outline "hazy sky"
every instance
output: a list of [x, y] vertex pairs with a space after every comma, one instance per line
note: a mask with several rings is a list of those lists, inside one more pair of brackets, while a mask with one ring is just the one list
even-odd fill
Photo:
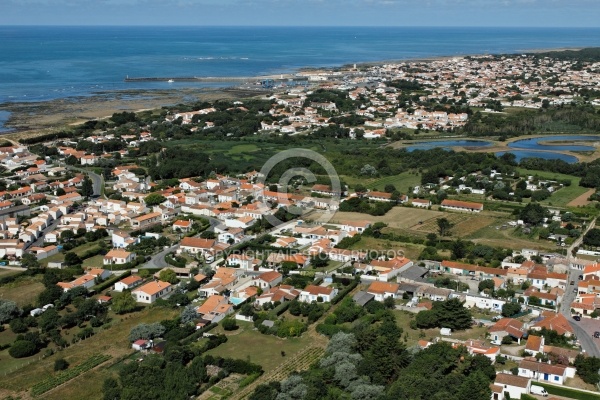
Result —
[[25, 25], [324, 25], [328, 26], [337, 25], [361, 26], [366, 25], [405, 26], [505, 26], [600, 27], [600, 0], [0, 0], [0, 24]]

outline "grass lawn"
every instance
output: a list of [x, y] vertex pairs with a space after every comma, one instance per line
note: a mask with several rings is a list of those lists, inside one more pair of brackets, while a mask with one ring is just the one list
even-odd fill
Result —
[[515, 228], [508, 227], [507, 229], [495, 229], [500, 225], [500, 221], [498, 224], [494, 224], [483, 228], [465, 237], [467, 239], [471, 240], [476, 243], [486, 244], [487, 245], [515, 249], [524, 248], [528, 248], [540, 250], [550, 250], [554, 251], [557, 249], [549, 242], [523, 236], [517, 236], [515, 233]]
[[[290, 338], [284, 339], [271, 335], [264, 335], [254, 329], [253, 324], [241, 321], [238, 321], [239, 329], [232, 332], [227, 332], [222, 330], [221, 325], [214, 329], [211, 333], [223, 333], [227, 335], [229, 341], [206, 353], [215, 356], [227, 357], [246, 360], [261, 365], [266, 372], [274, 369], [287, 359], [295, 354], [310, 344], [311, 340], [306, 334], [299, 338]], [[281, 357], [281, 351], [285, 351], [286, 357]]]
[[582, 400], [600, 400], [600, 394], [597, 395], [585, 392], [581, 392], [574, 389], [563, 387], [559, 387], [551, 385], [546, 384], [541, 382], [535, 382], [535, 385], [541, 386], [545, 388], [550, 395], [554, 395], [561, 396], [573, 399]]
[[4, 277], [14, 275], [20, 273], [21, 271], [5, 269], [0, 269], [0, 277]]
[[55, 254], [40, 261], [40, 263], [43, 267], [47, 267], [48, 263], [53, 262], [63, 262], [64, 260], [64, 254], [59, 252], [60, 253]]
[[[425, 340], [430, 341], [436, 337], [441, 337], [439, 328], [416, 330], [410, 328], [410, 322], [417, 314], [401, 310], [394, 310], [393, 312], [396, 317], [396, 321], [398, 326], [403, 329], [404, 333], [402, 335], [401, 340], [409, 347], [416, 345], [419, 340]], [[463, 331], [452, 332], [451, 338], [460, 340], [477, 339], [484, 339], [487, 331], [487, 327], [477, 327]]]
[[[86, 360], [93, 354], [109, 354], [116, 358], [127, 354], [131, 352], [130, 344], [127, 339], [129, 333], [132, 328], [140, 323], [150, 323], [172, 318], [180, 312], [172, 309], [154, 308], [123, 316], [114, 316], [109, 328], [100, 330], [97, 334], [88, 339], [73, 345], [49, 357], [33, 363], [26, 368], [19, 369], [5, 376], [0, 383], [0, 388], [12, 391], [22, 391], [27, 390], [34, 384], [53, 374], [53, 367], [55, 359], [60, 357], [68, 361], [70, 365], [76, 365]], [[89, 378], [87, 373], [52, 391], [52, 396], [59, 398], [98, 399], [102, 397], [96, 385], [85, 385], [80, 382], [87, 382]], [[99, 373], [97, 380], [101, 382], [112, 372]], [[0, 352], [0, 365], [9, 360]], [[103, 371], [102, 368], [93, 371]], [[60, 397], [57, 393], [63, 393]]]
[[79, 256], [83, 256], [86, 252], [92, 249], [99, 247], [99, 241], [97, 241], [93, 242], [85, 243], [71, 250]]
[[19, 306], [23, 306], [27, 304], [35, 303], [38, 295], [44, 290], [44, 286], [41, 282], [42, 278], [41, 274], [36, 276], [30, 276], [18, 278], [16, 281], [9, 283], [0, 287], [0, 298], [15, 301]]
[[[82, 264], [84, 268], [92, 267], [93, 268], [104, 268], [103, 260], [104, 256], [100, 255], [95, 256], [84, 260]], [[110, 267], [107, 268], [110, 269]]]
[[254, 144], [242, 144], [240, 145], [236, 145], [232, 147], [231, 148], [228, 152], [230, 154], [239, 154], [247, 152], [255, 152], [259, 150], [260, 150], [258, 146]]
[[573, 184], [570, 186], [561, 188], [552, 194], [551, 197], [541, 202], [541, 204], [550, 206], [565, 207], [572, 201], [583, 194], [589, 191], [589, 188], [586, 188]]

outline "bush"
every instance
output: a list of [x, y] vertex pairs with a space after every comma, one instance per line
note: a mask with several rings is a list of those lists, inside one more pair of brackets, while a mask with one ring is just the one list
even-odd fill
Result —
[[235, 319], [231, 318], [228, 318], [223, 320], [222, 325], [223, 329], [227, 331], [232, 331], [237, 329], [239, 327], [238, 326]]
[[507, 335], [502, 338], [501, 344], [505, 345], [509, 345], [513, 343], [513, 340], [511, 336], [509, 335]]
[[21, 358], [28, 357], [36, 353], [37, 349], [36, 345], [32, 342], [27, 340], [16, 340], [12, 345], [9, 350], [9, 355], [14, 358]]
[[69, 365], [69, 363], [65, 360], [62, 358], [58, 358], [60, 359], [55, 360], [54, 367], [54, 371], [61, 371], [67, 369]]

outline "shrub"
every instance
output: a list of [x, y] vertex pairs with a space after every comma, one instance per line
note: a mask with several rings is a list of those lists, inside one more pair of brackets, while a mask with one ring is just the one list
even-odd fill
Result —
[[62, 358], [58, 358], [60, 359], [55, 360], [54, 367], [54, 371], [61, 371], [67, 369], [69, 365], [69, 363], [65, 360]]
[[36, 353], [37, 349], [36, 345], [32, 342], [27, 340], [16, 340], [12, 345], [9, 350], [9, 355], [14, 358], [21, 358], [28, 357]]
[[223, 329], [227, 331], [232, 331], [237, 329], [238, 327], [237, 323], [236, 323], [235, 319], [231, 318], [228, 318], [223, 320], [222, 325]]

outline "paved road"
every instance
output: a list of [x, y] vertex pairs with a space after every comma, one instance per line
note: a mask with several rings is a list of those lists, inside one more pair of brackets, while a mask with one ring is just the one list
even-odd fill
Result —
[[165, 260], [165, 256], [170, 253], [175, 251], [179, 248], [179, 244], [170, 247], [156, 254], [147, 262], [139, 268], [143, 268], [158, 269], [165, 268], [171, 266]]
[[[567, 287], [560, 306], [560, 313], [569, 321], [575, 332], [575, 334], [579, 340], [582, 348], [586, 353], [593, 356], [600, 357], [600, 339], [593, 338], [592, 333], [600, 329], [598, 321], [584, 318], [579, 322], [572, 319], [570, 307], [576, 296], [575, 290], [577, 287], [578, 277], [582, 272], [576, 269], [569, 269], [567, 276]], [[569, 261], [572, 257], [572, 250], [581, 244], [584, 235], [595, 226], [596, 220], [595, 218], [589, 225], [581, 236], [569, 248], [567, 252], [567, 258]], [[573, 281], [574, 285], [569, 284]]]
[[85, 169], [73, 166], [65, 166], [69, 169], [75, 170], [84, 173], [88, 175], [92, 181], [93, 185], [93, 192], [95, 197], [101, 196], [103, 190], [104, 181], [103, 177], [90, 170]]
[[44, 242], [45, 235], [55, 229], [58, 225], [61, 219], [57, 219], [52, 222], [49, 226], [42, 230], [42, 232], [38, 239], [32, 242], [26, 243], [24, 249], [26, 251], [31, 247], [35, 246], [42, 247]]
[[[172, 266], [165, 261], [165, 256], [170, 253], [175, 252], [179, 247], [179, 243], [176, 244], [152, 256], [150, 260], [141, 266], [140, 268], [151, 269], [158, 269]], [[214, 231], [214, 228], [223, 222], [215, 218], [209, 217], [203, 217], [208, 220], [210, 225], [207, 231]], [[221, 261], [215, 261], [215, 267], [217, 263]], [[194, 236], [199, 238], [200, 234]]]

